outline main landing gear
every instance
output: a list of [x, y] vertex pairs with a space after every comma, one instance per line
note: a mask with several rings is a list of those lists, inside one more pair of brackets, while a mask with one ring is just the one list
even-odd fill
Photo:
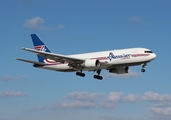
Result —
[[[101, 76], [100, 75], [101, 70], [97, 70], [96, 73], [97, 71], [97, 75], [94, 75], [94, 78], [100, 80], [102, 80], [104, 78]], [[82, 73], [82, 71], [78, 72], [76, 72], [77, 77], [78, 76], [85, 77], [85, 73]]]
[[85, 73], [82, 73], [82, 71], [80, 72], [76, 72], [77, 77], [78, 76], [85, 77]]
[[96, 71], [98, 75], [94, 75], [94, 78], [100, 80], [102, 80], [104, 78], [101, 76], [100, 75], [101, 70], [98, 70]]
[[145, 63], [141, 65], [143, 66], [142, 67], [141, 72], [145, 72], [145, 66], [148, 64]]

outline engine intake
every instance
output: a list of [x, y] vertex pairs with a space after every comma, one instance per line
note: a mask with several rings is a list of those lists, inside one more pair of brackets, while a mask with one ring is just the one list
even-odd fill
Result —
[[117, 67], [119, 68], [114, 68], [109, 70], [110, 73], [123, 74], [128, 73], [129, 67]]

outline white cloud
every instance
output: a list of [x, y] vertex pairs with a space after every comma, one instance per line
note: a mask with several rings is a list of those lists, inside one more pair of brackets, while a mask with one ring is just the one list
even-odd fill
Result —
[[171, 116], [171, 107], [159, 108], [161, 107], [154, 107], [151, 109], [154, 114], [161, 115]]
[[95, 106], [97, 100], [99, 99], [100, 95], [95, 93], [82, 92], [78, 92], [77, 91], [70, 93], [69, 93], [61, 103], [57, 103], [55, 107], [58, 108], [74, 108], [78, 109], [76, 108], [85, 109], [89, 109]]
[[116, 102], [120, 101], [122, 96], [123, 96], [123, 93], [119, 92], [110, 92], [106, 100], [110, 102]]
[[171, 107], [171, 101], [164, 101], [162, 102], [155, 102], [155, 107]]
[[44, 19], [38, 16], [33, 18], [32, 18], [28, 20], [26, 20], [25, 24], [24, 22], [24, 27], [26, 27], [30, 29], [39, 30], [51, 30], [52, 28], [47, 27], [43, 26], [44, 20]]
[[92, 106], [93, 108], [95, 103], [88, 101], [79, 101], [75, 100], [71, 102], [66, 101], [62, 102], [62, 105], [61, 103], [60, 107], [65, 108], [77, 108], [86, 109], [90, 109]]
[[87, 92], [81, 92], [81, 93], [76, 91], [75, 92], [69, 93], [67, 96], [67, 98], [71, 98], [77, 100], [89, 101], [93, 101], [99, 97], [99, 94], [95, 93], [91, 93], [91, 94]]
[[4, 75], [0, 77], [1, 80], [6, 81], [17, 81], [23, 79], [27, 78], [26, 77], [25, 75], [13, 76], [8, 75]]
[[158, 101], [159, 100], [159, 96], [161, 96], [157, 93], [150, 92], [146, 92], [143, 97], [143, 100], [146, 101]]
[[110, 92], [105, 99], [101, 102], [101, 106], [104, 108], [112, 108], [116, 107], [116, 106], [120, 101], [121, 103], [121, 101], [123, 94], [124, 93], [118, 92]]
[[152, 24], [151, 22], [147, 22], [143, 19], [145, 18], [141, 16], [134, 16], [128, 19], [129, 20], [133, 22], [138, 23], [139, 23], [139, 24], [144, 26], [148, 26]]
[[63, 29], [65, 26], [62, 24], [58, 24], [58, 29]]
[[144, 101], [154, 102], [154, 105], [151, 109], [152, 112], [157, 115], [164, 115], [162, 116], [168, 115], [166, 116], [171, 115], [171, 95], [167, 94], [162, 94], [151, 92], [146, 92], [142, 98]]
[[161, 95], [157, 93], [150, 92], [146, 92], [143, 97], [143, 100], [146, 101], [160, 102], [171, 101], [171, 95], [167, 94], [163, 94]]
[[62, 108], [63, 109], [83, 109], [100, 108], [107, 108], [111, 109], [116, 107], [119, 103], [136, 102], [137, 100], [137, 95], [131, 94], [127, 96], [124, 96], [124, 94], [120, 92], [111, 92], [108, 94], [89, 93], [87, 93], [89, 92], [75, 92], [77, 91], [70, 93], [65, 97], [56, 103], [52, 106], [48, 108], [58, 109]]
[[131, 104], [139, 102], [150, 102], [154, 103], [150, 108], [150, 109], [154, 114], [156, 116], [163, 116], [168, 117], [166, 116], [171, 116], [171, 95], [167, 94], [162, 94], [151, 92], [147, 92], [142, 96], [141, 96], [138, 94], [132, 94], [124, 95], [124, 93], [120, 92], [111, 92], [107, 94], [92, 93], [84, 92], [79, 92], [75, 91], [75, 92], [70, 93], [67, 95], [62, 99], [61, 99], [54, 104], [48, 107], [43, 106], [42, 108], [37, 108], [36, 106], [36, 110], [40, 110], [55, 109], [53, 110], [60, 109], [115, 109], [118, 105], [122, 104], [131, 103]]
[[135, 22], [142, 22], [144, 18], [141, 16], [135, 16], [128, 19]]
[[0, 97], [2, 98], [13, 97], [17, 97], [28, 96], [28, 94], [27, 93], [23, 93], [19, 91], [16, 92], [12, 91], [4, 91], [0, 93]]
[[126, 78], [139, 77], [141, 74], [137, 72], [130, 70], [129, 71], [129, 72], [125, 74], [118, 74], [112, 73], [108, 73], [103, 77], [108, 78]]
[[61, 102], [56, 104], [55, 107], [58, 108], [65, 108], [63, 109], [68, 108], [66, 109], [70, 108], [74, 108], [78, 109], [76, 108], [83, 109], [89, 109], [93, 107], [95, 107], [96, 103], [98, 100], [100, 96], [100, 94], [94, 93], [83, 92], [79, 92], [75, 91], [76, 92], [69, 93]]
[[137, 102], [139, 100], [139, 96], [134, 94], [130, 94], [126, 96], [124, 96], [124, 94], [120, 92], [110, 92], [109, 94], [101, 104], [104, 108], [112, 108], [116, 107], [119, 103], [130, 103]]
[[139, 100], [139, 96], [138, 95], [130, 94], [129, 95], [124, 97], [122, 101], [125, 102], [135, 102]]

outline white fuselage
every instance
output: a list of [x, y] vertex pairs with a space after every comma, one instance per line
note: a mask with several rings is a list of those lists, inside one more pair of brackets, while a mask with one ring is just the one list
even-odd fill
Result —
[[[155, 59], [156, 55], [149, 50], [150, 49], [142, 48], [131, 48], [129, 49], [112, 50], [106, 51], [96, 52], [80, 54], [68, 55], [68, 57], [85, 59], [85, 61], [88, 60], [99, 60], [101, 64], [98, 68], [96, 67], [83, 67], [82, 70], [90, 70], [105, 69], [109, 69], [119, 67], [124, 67], [129, 66], [140, 65], [144, 63], [146, 64], [154, 59]], [[62, 71], [67, 72], [76, 71], [78, 70], [74, 68], [70, 66], [69, 66], [67, 62], [63, 63], [53, 61], [48, 59], [49, 62], [50, 60], [50, 64], [42, 66], [37, 66], [40, 68], [41, 68], [58, 71]]]

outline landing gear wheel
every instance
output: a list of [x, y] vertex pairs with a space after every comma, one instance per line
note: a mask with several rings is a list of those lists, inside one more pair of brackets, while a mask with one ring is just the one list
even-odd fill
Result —
[[104, 79], [103, 78], [103, 77], [98, 75], [94, 75], [94, 78], [100, 80]]
[[80, 76], [80, 72], [76, 72], [76, 75], [79, 76]]
[[98, 79], [101, 80], [104, 78], [101, 76], [100, 75]]
[[96, 73], [97, 71], [97, 75], [94, 75], [94, 78], [100, 80], [102, 80], [104, 78], [101, 76], [100, 75], [101, 70], [97, 70]]
[[145, 72], [145, 69], [144, 69], [147, 64], [145, 63], [143, 63], [142, 66], [141, 72]]
[[97, 75], [94, 75], [94, 78], [97, 79]]
[[76, 72], [77, 77], [78, 76], [85, 77], [85, 73], [80, 72]]
[[141, 72], [145, 72], [145, 69], [141, 69]]
[[85, 77], [85, 73], [82, 73], [81, 76], [84, 77]]

